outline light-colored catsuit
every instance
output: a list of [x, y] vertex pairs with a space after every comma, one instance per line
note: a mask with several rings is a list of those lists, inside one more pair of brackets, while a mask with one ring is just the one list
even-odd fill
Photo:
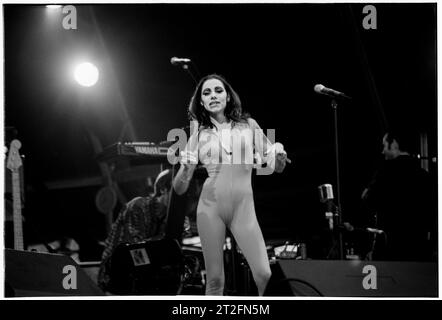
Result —
[[[265, 159], [266, 152], [270, 149], [272, 145], [254, 120], [250, 119], [243, 123], [230, 123], [221, 124], [212, 118], [215, 128], [208, 128], [200, 129], [199, 134], [195, 134], [190, 138], [198, 141], [198, 158], [207, 170], [208, 176], [203, 186], [197, 209], [197, 226], [201, 241], [207, 274], [206, 295], [223, 295], [224, 279], [223, 246], [225, 242], [225, 227], [229, 228], [246, 259], [251, 269], [259, 293], [263, 294], [266, 285], [271, 274], [265, 243], [262, 234], [255, 212], [251, 182], [251, 176], [253, 167], [254, 149]], [[258, 141], [263, 143], [254, 143]]]

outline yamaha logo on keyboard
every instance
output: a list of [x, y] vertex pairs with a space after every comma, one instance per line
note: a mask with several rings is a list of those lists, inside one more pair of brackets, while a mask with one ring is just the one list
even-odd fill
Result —
[[167, 152], [168, 148], [162, 147], [156, 147], [138, 146], [134, 146], [135, 151], [138, 153], [152, 155], [167, 155]]
[[134, 142], [130, 143], [125, 143], [126, 147], [127, 146], [133, 147], [136, 153], [141, 154], [150, 155], [167, 156], [168, 148], [166, 147], [161, 147], [152, 143], [145, 143], [141, 142], [137, 143]]

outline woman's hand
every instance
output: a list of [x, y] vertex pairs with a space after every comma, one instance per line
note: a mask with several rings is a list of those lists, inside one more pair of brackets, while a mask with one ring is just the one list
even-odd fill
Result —
[[291, 161], [287, 156], [287, 154], [282, 144], [277, 142], [277, 143], [274, 144], [274, 148], [276, 161], [275, 166], [275, 171], [279, 173], [283, 171], [286, 165], [286, 162], [291, 163]]
[[198, 163], [197, 152], [186, 151], [182, 151], [180, 154], [181, 158], [180, 159], [181, 166], [176, 175], [173, 182], [173, 187], [175, 191], [178, 195], [182, 195], [187, 191], [190, 181], [191, 180], [196, 167]]
[[275, 152], [277, 159], [285, 162], [291, 163], [291, 161], [287, 156], [287, 154], [285, 150], [284, 149], [283, 145], [281, 143], [277, 142], [276, 144], [275, 142]]
[[181, 151], [180, 156], [181, 156], [180, 161], [180, 162], [184, 167], [186, 170], [190, 170], [193, 171], [196, 167], [198, 163], [198, 161], [197, 152], [187, 151]]

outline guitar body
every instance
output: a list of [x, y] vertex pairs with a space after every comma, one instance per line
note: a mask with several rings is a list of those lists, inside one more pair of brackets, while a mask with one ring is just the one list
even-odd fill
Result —
[[7, 168], [11, 170], [12, 180], [13, 211], [13, 218], [14, 240], [14, 250], [24, 250], [23, 234], [22, 215], [21, 209], [22, 207], [21, 201], [20, 184], [20, 175], [19, 170], [22, 165], [22, 161], [19, 152], [20, 147], [21, 149], [21, 144], [19, 140], [13, 140], [10, 145], [8, 157], [7, 162]]

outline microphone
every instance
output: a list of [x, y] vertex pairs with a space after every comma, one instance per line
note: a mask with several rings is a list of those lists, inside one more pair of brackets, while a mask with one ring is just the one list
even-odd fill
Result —
[[317, 93], [329, 96], [334, 98], [341, 99], [350, 99], [352, 98], [348, 96], [343, 93], [326, 87], [321, 84], [316, 84], [314, 87], [314, 91]]
[[329, 223], [329, 229], [332, 230], [334, 229], [334, 212], [336, 211], [336, 207], [333, 202], [334, 197], [333, 192], [333, 188], [331, 184], [323, 184], [319, 186], [318, 187], [319, 195], [321, 203], [325, 204], [325, 216]]
[[384, 231], [379, 229], [373, 228], [365, 228], [365, 232], [366, 231], [370, 233], [383, 234], [384, 232]]
[[186, 58], [184, 58], [172, 57], [170, 61], [172, 65], [176, 66], [180, 65], [184, 65], [190, 63], [191, 61], [190, 59]]
[[360, 232], [369, 233], [380, 234], [384, 234], [385, 232], [383, 230], [375, 228], [366, 227], [362, 228], [360, 227], [355, 227], [353, 226], [349, 223], [346, 222], [341, 225], [338, 226], [339, 229], [346, 231], [353, 232], [353, 231]]
[[333, 200], [334, 198], [333, 192], [333, 188], [331, 184], [324, 184], [319, 186], [318, 185], [318, 189], [321, 203], [325, 203], [330, 200]]

